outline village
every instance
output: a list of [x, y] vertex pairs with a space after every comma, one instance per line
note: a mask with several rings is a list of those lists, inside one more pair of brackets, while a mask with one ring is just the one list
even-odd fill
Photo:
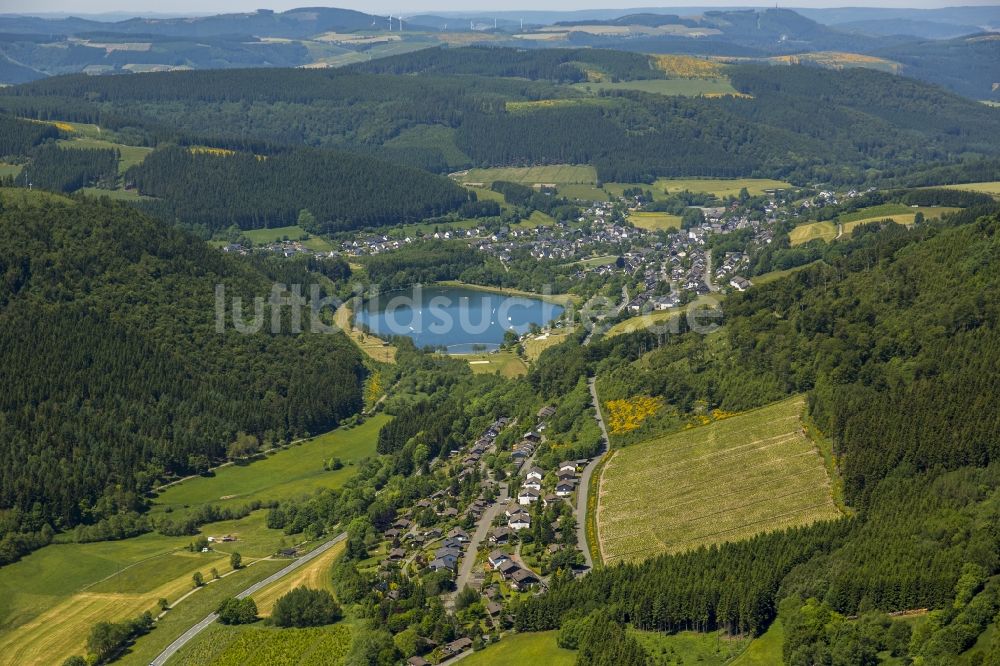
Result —
[[[504, 451], [497, 446], [497, 437], [506, 430], [520, 432], [520, 424], [502, 417], [490, 425], [478, 439], [434, 464], [454, 480], [475, 483], [480, 492], [465, 505], [454, 493], [440, 489], [414, 503], [385, 530], [376, 552], [381, 553], [377, 565], [376, 588], [389, 599], [398, 598], [399, 578], [417, 581], [429, 577], [443, 581], [441, 597], [446, 609], [458, 610], [459, 596], [474, 591], [483, 616], [463, 615], [477, 627], [470, 627], [469, 635], [476, 635], [477, 628], [486, 637], [511, 629], [513, 620], [507, 609], [513, 601], [545, 591], [551, 573], [561, 568], [582, 576], [587, 570], [582, 553], [578, 549], [578, 526], [572, 514], [580, 473], [589, 460], [565, 461], [548, 470], [533, 464], [537, 453], [545, 444], [545, 425], [556, 409], [548, 405], [537, 412], [535, 423], [517, 437], [517, 441]], [[459, 638], [447, 644], [425, 646], [428, 651], [436, 649], [442, 658], [453, 657], [473, 648], [470, 638]], [[414, 666], [426, 663], [416, 656], [410, 663]], [[470, 604], [467, 599], [461, 606], [466, 609]]]

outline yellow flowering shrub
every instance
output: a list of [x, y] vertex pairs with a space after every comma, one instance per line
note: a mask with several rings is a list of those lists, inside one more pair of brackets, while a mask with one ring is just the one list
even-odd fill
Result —
[[621, 434], [633, 431], [641, 427], [642, 423], [657, 413], [663, 405], [662, 397], [636, 396], [628, 399], [612, 400], [607, 403], [609, 429], [612, 434]]

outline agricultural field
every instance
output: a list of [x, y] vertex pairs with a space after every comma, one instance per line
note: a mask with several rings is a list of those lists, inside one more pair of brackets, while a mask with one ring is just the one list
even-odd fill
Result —
[[513, 226], [517, 228], [535, 228], [541, 226], [552, 226], [555, 224], [555, 220], [549, 215], [538, 210], [533, 210], [529, 217], [521, 220]]
[[523, 101], [507, 101], [505, 104], [506, 111], [510, 113], [528, 112], [540, 109], [561, 108], [575, 106], [609, 106], [614, 104], [613, 100], [609, 98], [585, 97], [569, 97], [565, 98], [558, 98]]
[[205, 666], [325, 666], [342, 663], [350, 645], [350, 628], [342, 623], [324, 627], [302, 629], [290, 628], [283, 629], [259, 625], [239, 626], [227, 626], [216, 623], [194, 641], [180, 650], [170, 663], [178, 665]]
[[805, 436], [801, 418], [805, 405], [805, 397], [799, 396], [759, 409], [616, 450], [603, 469], [599, 486], [597, 514], [598, 540], [604, 562], [638, 561], [657, 554], [679, 552], [702, 546], [746, 538], [758, 533], [839, 517], [822, 457], [813, 442]]
[[732, 95], [737, 96], [741, 94], [731, 84], [727, 78], [674, 78], [670, 79], [655, 79], [609, 82], [588, 82], [572, 84], [573, 88], [583, 92], [598, 94], [605, 91], [631, 90], [667, 96], [707, 96], [711, 97]]
[[570, 199], [577, 199], [585, 201], [607, 201], [610, 197], [606, 190], [599, 188], [594, 185], [582, 184], [565, 184], [558, 187], [559, 194]]
[[496, 181], [504, 181], [515, 182], [529, 185], [540, 184], [553, 184], [557, 185], [574, 184], [595, 184], [597, 180], [596, 168], [588, 165], [549, 165], [545, 166], [482, 168], [478, 168], [452, 174], [453, 178], [463, 183], [483, 183], [487, 186]]
[[[921, 212], [927, 220], [939, 218], [944, 214], [956, 212], [961, 209], [952, 207], [929, 207], [911, 208], [903, 206], [904, 211], [887, 214], [881, 213], [863, 217], [844, 222], [842, 226], [843, 234], [850, 234], [858, 226], [868, 223], [882, 221], [886, 219], [890, 219], [899, 224], [906, 225], [914, 225], [916, 212]], [[866, 211], [858, 211], [859, 214]]]
[[528, 369], [526, 364], [517, 355], [510, 352], [490, 352], [492, 353], [462, 355], [462, 358], [467, 360], [473, 373], [478, 374], [492, 374], [498, 372], [505, 377], [515, 377], [527, 374]]
[[804, 244], [814, 240], [819, 239], [829, 242], [837, 238], [838, 228], [834, 222], [828, 221], [804, 223], [796, 227], [789, 232], [789, 239], [792, 246]]
[[333, 246], [326, 239], [311, 234], [298, 225], [289, 225], [291, 226], [262, 229], [257, 229], [241, 231], [240, 233], [256, 245], [261, 245], [284, 240], [299, 240], [308, 235], [308, 239], [301, 241], [306, 248], [320, 252], [333, 250]]
[[757, 196], [763, 194], [768, 190], [789, 189], [794, 187], [790, 184], [780, 180], [747, 178], [739, 179], [713, 179], [697, 178], [693, 179], [675, 178], [660, 178], [653, 183], [654, 193], [658, 190], [667, 193], [674, 193], [684, 191], [708, 193], [720, 198], [737, 196], [742, 188], [746, 187], [751, 196]]
[[574, 332], [573, 329], [552, 329], [535, 336], [530, 337], [522, 343], [525, 351], [525, 355], [529, 361], [537, 360], [543, 351], [564, 341]]
[[680, 229], [682, 220], [680, 216], [667, 213], [638, 211], [630, 213], [628, 218], [636, 227], [653, 231], [672, 229]]
[[347, 541], [342, 541], [295, 571], [291, 574], [272, 584], [253, 595], [260, 616], [265, 617], [270, 615], [277, 600], [295, 588], [303, 586], [315, 589], [324, 589], [334, 594], [330, 571], [334, 562], [346, 549]]
[[629, 633], [637, 638], [651, 658], [651, 666], [671, 666], [696, 663], [706, 666], [721, 666], [728, 663], [745, 649], [750, 642], [747, 638], [727, 636], [724, 632], [706, 633], [691, 631], [684, 631], [673, 634], [667, 634], [658, 632], [631, 630]]
[[[0, 654], [19, 664], [56, 664], [71, 654], [82, 651], [91, 626], [99, 620], [119, 620], [136, 616], [147, 610], [155, 610], [157, 599], [164, 598], [173, 603], [192, 589], [191, 576], [198, 570], [209, 581], [212, 567], [224, 574], [230, 570], [228, 555], [215, 552], [193, 553], [183, 550], [192, 537], [166, 537], [156, 534], [147, 534], [132, 539], [86, 544], [58, 544], [47, 546], [0, 570], [0, 592], [5, 600], [0, 616]], [[241, 572], [234, 576], [248, 578]]]
[[941, 186], [945, 188], [983, 193], [996, 196], [1000, 196], [1000, 181], [993, 181], [989, 182], [985, 182], [961, 184], [949, 185]]
[[463, 666], [494, 666], [498, 664], [524, 665], [531, 664], [543, 664], [547, 666], [573, 666], [576, 662], [577, 652], [559, 647], [556, 642], [557, 631], [533, 633], [507, 634], [500, 642], [481, 651], [472, 654], [462, 660]]
[[[253, 500], [281, 500], [308, 494], [317, 489], [338, 487], [354, 474], [353, 465], [363, 458], [374, 455], [378, 430], [391, 418], [379, 413], [354, 428], [340, 428], [247, 464], [231, 465], [217, 469], [212, 477], [197, 477], [165, 489], [156, 500], [153, 511], [172, 510], [176, 516], [190, 506], [199, 506], [210, 503], [219, 506], [240, 507]], [[342, 469], [334, 471], [324, 471], [323, 462], [337, 456], [345, 463]]]

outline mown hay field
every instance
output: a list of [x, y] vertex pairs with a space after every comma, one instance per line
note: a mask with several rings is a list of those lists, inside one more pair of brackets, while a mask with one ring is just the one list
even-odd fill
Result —
[[799, 396], [756, 410], [615, 451], [602, 470], [596, 518], [603, 562], [638, 561], [658, 554], [678, 552], [712, 544], [745, 539], [756, 534], [841, 516], [832, 499], [830, 484], [821, 454], [806, 436], [800, 419], [805, 405], [804, 397]]
[[819, 222], [813, 222], [797, 226], [789, 232], [789, 239], [792, 246], [804, 244], [814, 240], [819, 239], [829, 242], [835, 239], [837, 235], [837, 225], [830, 221], [823, 221]]
[[594, 184], [597, 180], [596, 168], [588, 165], [568, 165], [564, 164], [526, 167], [513, 167], [479, 168], [453, 174], [462, 183], [483, 183], [488, 185], [496, 181], [507, 181], [530, 185], [539, 184]]

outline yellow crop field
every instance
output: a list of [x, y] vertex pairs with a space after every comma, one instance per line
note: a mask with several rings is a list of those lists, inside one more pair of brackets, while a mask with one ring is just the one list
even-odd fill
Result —
[[667, 213], [638, 211], [629, 214], [629, 220], [637, 227], [644, 229], [651, 230], [680, 229], [682, 220], [680, 216]]
[[330, 571], [334, 562], [346, 549], [346, 541], [342, 541], [295, 571], [253, 595], [260, 616], [265, 617], [270, 615], [277, 600], [295, 588], [302, 586], [314, 589], [322, 589], [334, 593]]
[[770, 179], [757, 179], [749, 178], [741, 179], [675, 178], [671, 179], [661, 178], [654, 181], [654, 188], [671, 193], [684, 191], [709, 193], [718, 197], [737, 196], [742, 188], [747, 188], [749, 195], [756, 196], [762, 194], [767, 190], [788, 189], [794, 187], [787, 182]]
[[829, 221], [809, 223], [797, 226], [789, 232], [789, 239], [792, 246], [804, 244], [817, 239], [821, 239], [828, 242], [833, 240], [837, 235], [837, 225]]
[[840, 517], [832, 497], [831, 484], [820, 452], [806, 435], [801, 420], [805, 405], [805, 397], [797, 396], [772, 405], [662, 437], [616, 450], [601, 472], [596, 513], [600, 551], [604, 562], [637, 561], [662, 553], [680, 552], [701, 546], [748, 538], [759, 533]]
[[1000, 181], [985, 182], [971, 183], [948, 185], [942, 186], [948, 189], [952, 189], [984, 193], [997, 196], [1000, 195]]
[[681, 55], [653, 55], [652, 60], [655, 67], [672, 77], [693, 78], [715, 78], [721, 76], [723, 67], [720, 63], [701, 58]]

